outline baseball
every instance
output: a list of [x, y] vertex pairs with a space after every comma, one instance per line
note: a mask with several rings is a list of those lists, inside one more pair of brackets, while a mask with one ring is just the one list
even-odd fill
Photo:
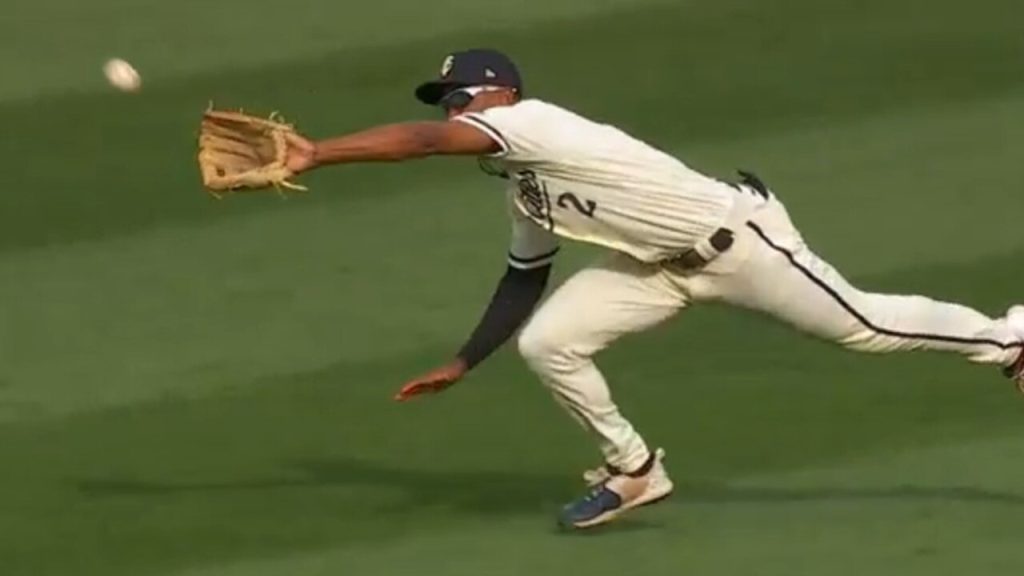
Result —
[[103, 68], [104, 73], [110, 84], [121, 91], [130, 92], [136, 92], [141, 86], [141, 77], [134, 67], [125, 60], [115, 58], [106, 62]]

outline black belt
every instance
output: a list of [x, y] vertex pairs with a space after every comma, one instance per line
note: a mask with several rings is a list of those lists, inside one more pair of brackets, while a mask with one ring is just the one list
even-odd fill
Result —
[[[680, 266], [685, 269], [698, 269], [704, 267], [714, 258], [728, 251], [733, 245], [735, 238], [735, 233], [730, 229], [723, 227], [714, 232], [707, 241], [711, 248], [716, 253], [709, 258], [704, 255], [694, 248], [690, 248], [668, 261], [671, 263]], [[747, 192], [755, 194], [767, 200], [771, 197], [770, 190], [756, 174], [746, 171], [738, 170], [741, 179], [739, 183], [729, 183], [733, 188], [740, 192]]]
[[[695, 249], [690, 248], [670, 260], [670, 263], [678, 265], [685, 269], [695, 269], [702, 268], [711, 261]], [[716, 256], [720, 255], [731, 248], [735, 239], [735, 234], [731, 229], [725, 228], [720, 228], [710, 236], [708, 241], [711, 247], [717, 252]]]

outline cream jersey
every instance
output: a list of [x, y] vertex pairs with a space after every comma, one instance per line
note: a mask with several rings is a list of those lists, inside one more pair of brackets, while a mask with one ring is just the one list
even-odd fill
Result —
[[730, 185], [693, 171], [680, 161], [610, 125], [596, 123], [560, 107], [533, 98], [508, 106], [490, 108], [482, 112], [461, 114], [453, 119], [473, 126], [490, 136], [500, 147], [493, 160], [509, 178], [513, 223], [511, 263], [522, 267], [539, 265], [551, 256], [557, 245], [554, 235], [590, 243], [623, 252], [643, 261], [654, 262], [670, 258], [707, 238], [722, 225], [734, 203], [735, 191]]

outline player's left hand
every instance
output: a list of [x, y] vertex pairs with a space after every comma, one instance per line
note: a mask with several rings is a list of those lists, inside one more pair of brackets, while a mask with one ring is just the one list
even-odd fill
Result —
[[296, 133], [286, 134], [287, 150], [286, 165], [292, 172], [296, 174], [307, 171], [315, 167], [316, 145], [310, 140]]
[[458, 358], [453, 361], [424, 375], [412, 380], [405, 384], [399, 392], [395, 395], [394, 400], [401, 402], [406, 401], [418, 395], [437, 393], [447, 388], [462, 378], [468, 369], [464, 360]]

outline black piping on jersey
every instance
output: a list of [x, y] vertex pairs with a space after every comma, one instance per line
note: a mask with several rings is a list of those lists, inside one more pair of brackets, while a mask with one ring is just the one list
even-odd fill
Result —
[[814, 275], [810, 270], [798, 262], [792, 252], [774, 243], [757, 224], [749, 221], [745, 224], [756, 233], [769, 247], [785, 256], [791, 264], [812, 282], [826, 292], [843, 308], [863, 325], [874, 332], [888, 336], [912, 340], [926, 340], [964, 344], [992, 346], [1004, 350], [1020, 347], [1024, 347], [1024, 342], [1015, 342], [1007, 343], [985, 338], [975, 338], [923, 333], [904, 332], [878, 326], [872, 322], [823, 280]]
[[500, 132], [487, 122], [474, 115], [461, 115], [456, 117], [456, 119], [470, 124], [485, 132], [488, 136], [498, 144], [504, 154], [509, 153], [511, 149], [507, 142]]
[[510, 252], [509, 252], [508, 257], [511, 264], [521, 266], [530, 267], [551, 259], [559, 252], [559, 248], [557, 247], [552, 250], [544, 254], [529, 258], [522, 258], [517, 256]]

